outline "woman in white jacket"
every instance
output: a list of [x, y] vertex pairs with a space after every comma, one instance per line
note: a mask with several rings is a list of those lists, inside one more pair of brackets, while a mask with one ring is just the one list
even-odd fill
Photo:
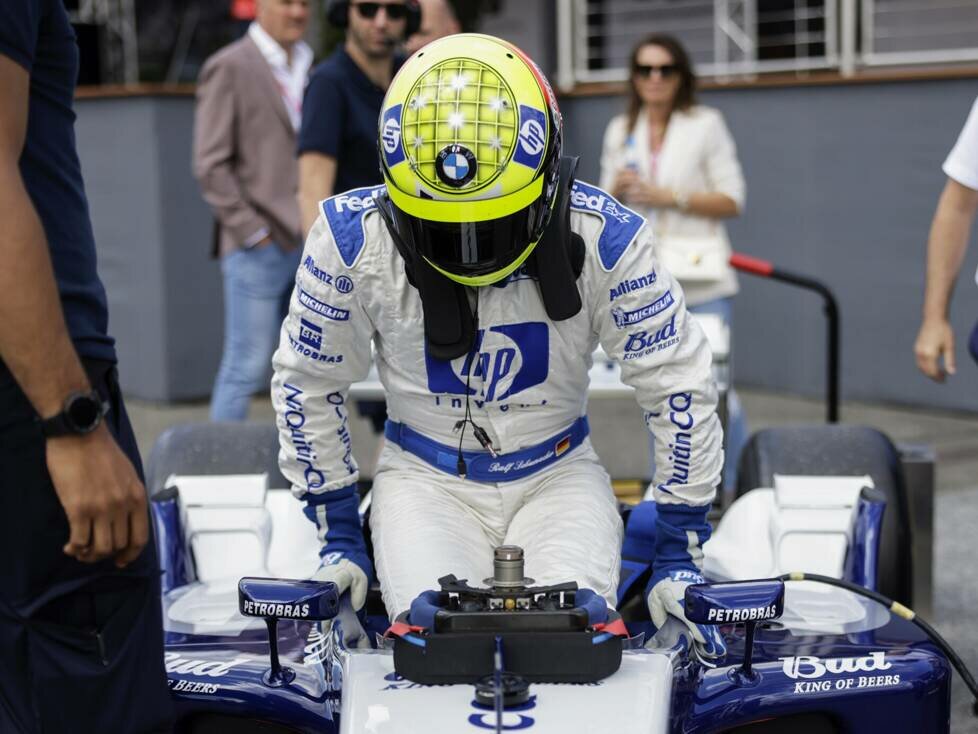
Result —
[[[729, 325], [732, 315], [731, 298], [739, 290], [735, 273], [728, 263], [730, 245], [722, 220], [739, 215], [745, 202], [746, 188], [732, 137], [719, 111], [696, 103], [696, 80], [688, 56], [679, 41], [668, 35], [654, 34], [641, 41], [632, 52], [630, 66], [630, 92], [627, 112], [612, 119], [605, 132], [601, 160], [601, 187], [648, 218], [656, 235], [660, 258], [681, 283], [690, 312], [718, 314]], [[728, 488], [735, 482], [736, 460], [747, 437], [746, 423], [735, 393], [728, 395], [729, 419], [724, 483]]]

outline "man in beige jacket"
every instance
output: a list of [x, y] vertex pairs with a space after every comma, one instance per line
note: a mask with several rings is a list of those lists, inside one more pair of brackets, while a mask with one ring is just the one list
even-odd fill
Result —
[[215, 214], [214, 250], [221, 258], [225, 306], [225, 336], [221, 363], [212, 393], [211, 420], [245, 420], [251, 395], [267, 386], [270, 358], [278, 340], [278, 329], [285, 314], [301, 252], [300, 220], [297, 199], [296, 132], [300, 124], [303, 94], [313, 53], [301, 39], [309, 22], [309, 0], [258, 0], [256, 20], [242, 39], [217, 52], [204, 65], [198, 86], [194, 136], [193, 167], [204, 197]]

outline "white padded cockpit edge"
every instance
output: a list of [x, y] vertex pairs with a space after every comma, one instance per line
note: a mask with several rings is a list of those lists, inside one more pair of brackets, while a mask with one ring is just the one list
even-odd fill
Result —
[[817, 573], [839, 578], [843, 575], [845, 558], [851, 539], [853, 520], [861, 488], [874, 486], [870, 476], [835, 477], [774, 475], [775, 488], [756, 488], [736, 500], [722, 517], [711, 538], [704, 546], [704, 571], [713, 578], [733, 580], [770, 577], [794, 571]]

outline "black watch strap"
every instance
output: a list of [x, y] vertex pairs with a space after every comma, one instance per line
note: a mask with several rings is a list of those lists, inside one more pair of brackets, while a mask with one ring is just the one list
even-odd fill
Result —
[[95, 430], [101, 422], [104, 415], [108, 412], [109, 406], [108, 402], [104, 401], [96, 390], [85, 392], [73, 392], [65, 399], [62, 410], [57, 414], [46, 419], [39, 419], [42, 434], [47, 438], [75, 435], [85, 435]]

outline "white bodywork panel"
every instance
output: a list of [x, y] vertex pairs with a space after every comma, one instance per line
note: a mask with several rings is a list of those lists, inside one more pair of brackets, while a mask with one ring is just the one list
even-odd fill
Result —
[[[532, 706], [523, 710], [505, 712], [503, 719], [503, 730], [527, 723], [524, 718], [533, 718], [532, 731], [584, 734], [663, 734], [668, 731], [669, 711], [672, 683], [672, 664], [668, 655], [641, 650], [623, 653], [621, 668], [615, 674], [595, 684], [531, 684]], [[471, 685], [425, 686], [395, 679], [392, 653], [384, 650], [370, 653], [355, 652], [344, 656], [341, 734], [460, 734], [464, 732], [495, 731], [495, 715], [493, 711], [473, 706], [474, 690]], [[583, 705], [581, 697], [583, 688], [587, 688], [587, 705]]]
[[240, 577], [249, 575], [301, 579], [310, 577], [318, 567], [321, 544], [317, 538], [315, 525], [303, 515], [302, 504], [286, 489], [268, 489], [267, 475], [247, 475], [169, 476], [166, 487], [176, 486], [179, 490], [182, 524], [186, 542], [192, 553], [197, 580], [205, 582], [237, 581]]
[[873, 487], [871, 476], [819, 477], [775, 475], [775, 487], [754, 489], [736, 500], [722, 517], [711, 538], [704, 546], [704, 571], [708, 577], [720, 580], [740, 580], [766, 578], [796, 571], [821, 574], [838, 578], [842, 576], [846, 553], [850, 543], [854, 515], [862, 487]]

